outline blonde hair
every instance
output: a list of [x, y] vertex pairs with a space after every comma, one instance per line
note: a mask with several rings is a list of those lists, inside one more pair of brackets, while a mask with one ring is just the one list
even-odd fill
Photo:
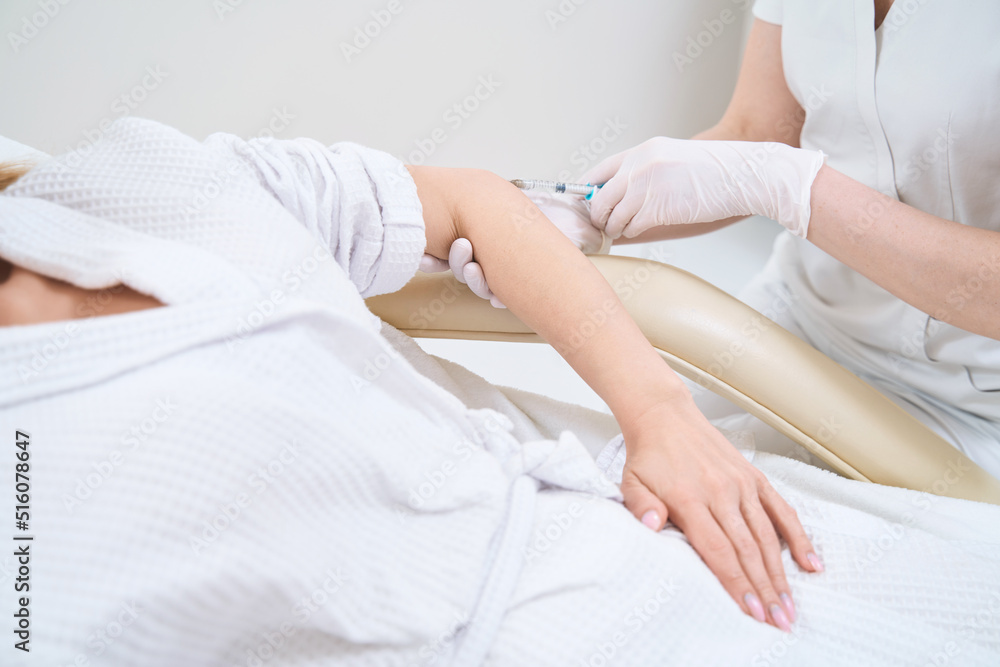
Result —
[[34, 164], [29, 162], [19, 161], [12, 161], [8, 162], [0, 162], [0, 192], [16, 181], [33, 168]]

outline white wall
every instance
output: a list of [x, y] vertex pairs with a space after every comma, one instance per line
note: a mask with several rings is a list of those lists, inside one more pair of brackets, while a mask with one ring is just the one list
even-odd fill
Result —
[[[0, 133], [51, 152], [64, 151], [125, 108], [114, 101], [142, 84], [146, 67], [158, 68], [166, 77], [147, 92], [133, 113], [169, 123], [199, 139], [218, 129], [251, 135], [265, 126], [276, 107], [296, 116], [281, 136], [311, 136], [329, 143], [348, 138], [405, 156], [437, 126], [449, 135], [428, 160], [430, 164], [486, 167], [507, 175], [553, 176], [573, 167], [576, 148], [598, 137], [607, 119], [620, 119], [627, 128], [607, 150], [619, 150], [655, 134], [688, 135], [716, 121], [733, 87], [741, 27], [733, 22], [681, 73], [671, 57], [725, 8], [739, 15], [744, 0], [677, 2], [571, 0], [482, 2], [429, 0], [370, 0], [359, 2], [232, 0], [174, 0], [170, 2], [119, 0], [5, 0], [0, 5], [0, 84], [5, 100], [0, 107]], [[349, 63], [339, 48], [391, 3], [401, 9], [360, 54]], [[442, 115], [475, 91], [479, 77], [491, 77], [501, 85], [457, 128], [448, 125]], [[25, 32], [25, 22], [47, 23], [15, 51], [10, 35]], [[546, 12], [558, 13], [560, 6], [574, 12], [552, 26]], [[39, 3], [61, 8], [53, 18], [45, 17]], [[239, 4], [219, 17], [217, 7]]]
[[[733, 89], [749, 0], [649, 1], [572, 0], [481, 2], [450, 0], [367, 0], [360, 2], [233, 0], [175, 0], [168, 2], [113, 0], [4, 0], [0, 5], [0, 91], [0, 134], [55, 154], [82, 145], [99, 136], [101, 124], [127, 112], [166, 122], [199, 139], [220, 129], [251, 137], [272, 126], [280, 137], [310, 136], [328, 143], [351, 140], [377, 147], [410, 161], [436, 165], [486, 167], [510, 178], [574, 178], [595, 161], [658, 134], [687, 136], [716, 122]], [[595, 398], [550, 350], [540, 347], [433, 342], [427, 348], [459, 359], [489, 377], [595, 405]], [[732, 290], [759, 266], [772, 234], [770, 225], [752, 224], [708, 239], [670, 244], [656, 252], [672, 254], [681, 264]], [[348, 58], [342, 49], [367, 28], [376, 35]]]

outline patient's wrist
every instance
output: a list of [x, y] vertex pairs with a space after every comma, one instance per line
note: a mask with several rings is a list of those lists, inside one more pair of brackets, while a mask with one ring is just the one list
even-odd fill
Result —
[[624, 407], [612, 410], [627, 440], [632, 435], [674, 423], [678, 420], [689, 419], [696, 414], [701, 415], [689, 390], [680, 378], [667, 367], [665, 370], [673, 377], [664, 381], [661, 386], [651, 390], [641, 390], [641, 398], [630, 398]]

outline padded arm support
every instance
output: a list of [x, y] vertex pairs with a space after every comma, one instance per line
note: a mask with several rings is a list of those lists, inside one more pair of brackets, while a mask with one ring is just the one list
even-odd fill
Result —
[[[664, 359], [676, 371], [737, 404], [802, 445], [846, 477], [953, 497], [1000, 504], [1000, 482], [864, 381], [745, 304], [690, 273], [658, 262], [618, 256], [591, 256], [592, 261], [618, 293], [631, 316]], [[383, 320], [414, 337], [544, 342], [509, 311], [494, 308], [456, 281], [450, 273], [418, 274], [402, 291], [368, 299], [368, 307]]]

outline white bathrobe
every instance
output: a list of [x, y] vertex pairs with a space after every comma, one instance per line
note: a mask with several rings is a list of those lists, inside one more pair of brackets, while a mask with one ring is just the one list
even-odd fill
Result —
[[[105, 317], [100, 294], [72, 321], [0, 328], [0, 456], [7, 462], [0, 486], [0, 509], [11, 540], [3, 555], [28, 545], [27, 579], [14, 556], [0, 556], [0, 615], [4, 620], [0, 665], [547, 665], [924, 664], [940, 654], [957, 664], [984, 665], [1000, 661], [1000, 508], [848, 481], [788, 459], [757, 452], [754, 461], [796, 508], [828, 570], [806, 575], [784, 554], [799, 613], [794, 636], [745, 617], [677, 530], [651, 533], [622, 507], [614, 479], [622, 457], [614, 440], [602, 454], [610, 481], [567, 426], [601, 440], [595, 416], [520, 394], [506, 395], [463, 369], [431, 358], [368, 312], [361, 297], [398, 289], [414, 274], [425, 243], [420, 204], [406, 169], [390, 156], [347, 143], [328, 148], [310, 140], [245, 142], [221, 133], [201, 143], [152, 121], [120, 120], [85, 154], [53, 158], [0, 195], [0, 255], [19, 265], [94, 290], [123, 283], [157, 298], [167, 306]], [[27, 450], [30, 494], [24, 530], [15, 528], [14, 463]], [[10, 633], [27, 607], [27, 640]]]

